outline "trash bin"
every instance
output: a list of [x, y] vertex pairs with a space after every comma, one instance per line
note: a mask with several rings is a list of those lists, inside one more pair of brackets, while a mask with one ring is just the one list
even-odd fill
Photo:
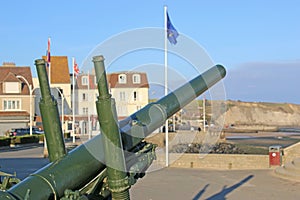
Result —
[[281, 146], [279, 145], [273, 145], [275, 146], [270, 146], [269, 149], [269, 165], [272, 166], [281, 166], [282, 162], [283, 150]]

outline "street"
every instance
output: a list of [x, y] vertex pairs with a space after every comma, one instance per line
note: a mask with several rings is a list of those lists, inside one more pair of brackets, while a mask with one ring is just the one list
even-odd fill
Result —
[[28, 175], [34, 172], [38, 169], [48, 164], [49, 162], [47, 158], [43, 158], [43, 148], [41, 144], [38, 144], [34, 146], [17, 147], [3, 150], [0, 151], [0, 171], [3, 171], [7, 173], [14, 174], [16, 171], [17, 178], [22, 179], [26, 178]]

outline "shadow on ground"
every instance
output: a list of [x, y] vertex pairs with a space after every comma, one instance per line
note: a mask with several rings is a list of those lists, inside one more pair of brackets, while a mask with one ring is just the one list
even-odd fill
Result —
[[[218, 193], [210, 197], [206, 198], [206, 200], [226, 200], [226, 195], [228, 194], [242, 185], [247, 182], [255, 176], [253, 175], [249, 175], [249, 176], [242, 180], [236, 184], [232, 186], [227, 188], [226, 184], [222, 189], [223, 190]], [[195, 200], [199, 200], [209, 186], [209, 184], [206, 184], [203, 189], [199, 191], [197, 195], [192, 199]]]

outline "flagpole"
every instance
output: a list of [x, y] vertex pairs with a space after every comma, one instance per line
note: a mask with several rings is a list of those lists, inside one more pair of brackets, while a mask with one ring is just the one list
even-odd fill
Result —
[[51, 61], [48, 65], [49, 73], [49, 85], [51, 89]]
[[72, 115], [73, 113], [72, 121], [73, 119], [72, 124], [73, 140], [73, 143], [75, 143], [75, 69], [74, 71], [75, 60], [73, 56], [72, 61], [73, 74], [72, 79], [73, 90], [72, 101]]
[[[90, 117], [90, 110], [91, 110], [88, 105], [88, 138], [91, 139], [91, 132]], [[90, 91], [90, 73], [88, 70], [88, 96], [87, 94], [88, 101], [90, 101], [89, 96], [90, 98], [90, 93], [89, 95]]]
[[206, 132], [206, 105], [205, 107], [206, 103], [205, 100], [206, 102], [205, 96], [204, 94], [203, 101], [203, 131]]
[[[168, 94], [168, 74], [167, 76], [168, 68], [167, 66], [168, 64], [167, 41], [167, 6], [164, 6], [164, 30], [165, 34], [164, 39], [164, 74], [165, 78], [164, 76], [165, 83], [164, 81], [165, 87], [165, 92], [164, 90], [165, 96]], [[165, 141], [166, 151], [165, 149], [166, 155], [166, 165], [168, 168], [169, 164], [169, 149], [168, 124], [168, 119], [166, 119], [165, 126]]]

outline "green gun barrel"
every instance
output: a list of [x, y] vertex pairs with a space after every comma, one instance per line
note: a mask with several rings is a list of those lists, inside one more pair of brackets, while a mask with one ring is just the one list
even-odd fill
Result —
[[129, 191], [128, 177], [126, 171], [126, 167], [122, 144], [122, 139], [120, 133], [115, 103], [115, 100], [111, 96], [108, 91], [108, 87], [106, 78], [106, 74], [104, 64], [104, 60], [103, 56], [94, 56], [93, 59], [96, 75], [99, 95], [96, 104], [99, 123], [101, 128], [101, 132], [104, 136], [102, 142], [103, 142], [105, 158], [110, 158], [106, 160], [108, 184], [110, 190], [112, 194], [112, 199], [126, 200], [130, 198]]
[[[106, 167], [103, 163], [104, 159], [104, 150], [102, 145], [104, 136], [100, 134], [72, 151], [61, 159], [51, 163], [29, 176], [21, 182], [5, 192], [0, 191], [0, 199], [7, 200], [20, 200], [29, 197], [28, 199], [42, 200], [43, 199], [56, 199], [62, 197], [66, 189], [76, 190], [88, 183], [102, 171]], [[119, 123], [119, 126], [122, 133], [123, 145], [123, 149], [133, 149], [141, 140], [163, 124], [165, 120], [177, 112], [187, 104], [200, 95], [224, 77], [226, 73], [225, 69], [221, 65], [217, 65], [197, 77], [191, 81], [155, 103], [148, 105]], [[130, 131], [132, 130], [140, 130], [138, 131]]]
[[[155, 130], [163, 125], [166, 120], [177, 112], [216, 83], [220, 80], [225, 77], [226, 71], [224, 67], [220, 65], [216, 65], [197, 77], [182, 86], [166, 96], [162, 98], [156, 102], [147, 105], [139, 111], [133, 114], [119, 123], [122, 131], [124, 140], [124, 149], [129, 150], [140, 142]], [[133, 131], [137, 129], [140, 131]]]
[[49, 157], [49, 160], [52, 162], [61, 158], [66, 155], [65, 143], [64, 142], [60, 119], [56, 100], [51, 96], [49, 83], [45, 65], [46, 63], [44, 59], [39, 59], [35, 61], [40, 85], [41, 93], [41, 99], [39, 105], [41, 113], [44, 130], [46, 139]]

